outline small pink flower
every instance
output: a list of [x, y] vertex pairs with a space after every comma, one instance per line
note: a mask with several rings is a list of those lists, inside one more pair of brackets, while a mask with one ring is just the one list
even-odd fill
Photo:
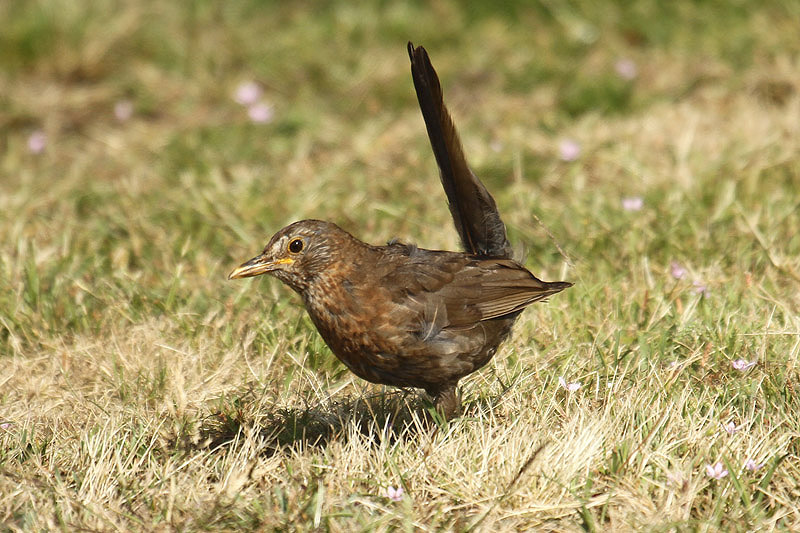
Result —
[[387, 486], [383, 494], [384, 496], [393, 501], [398, 502], [402, 501], [404, 492], [402, 487], [400, 486], [396, 488], [392, 486]]
[[27, 144], [30, 152], [34, 154], [41, 154], [45, 150], [47, 143], [47, 137], [45, 133], [40, 130], [35, 130], [28, 138]]
[[710, 291], [707, 286], [703, 283], [699, 281], [694, 281], [693, 284], [693, 288], [696, 293], [707, 297], [710, 293]]
[[0, 429], [7, 430], [11, 429], [13, 426], [14, 425], [13, 422], [4, 422], [0, 423]]
[[745, 371], [755, 366], [756, 362], [754, 361], [748, 361], [740, 358], [735, 360], [731, 363], [734, 369], [741, 371]]
[[125, 122], [131, 118], [133, 114], [134, 108], [133, 102], [129, 100], [121, 100], [116, 103], [114, 107], [114, 114], [117, 120], [121, 122]]
[[727, 476], [729, 472], [724, 466], [722, 462], [718, 462], [714, 465], [706, 464], [706, 474], [713, 479], [719, 480]]
[[756, 463], [753, 459], [749, 458], [745, 461], [744, 466], [744, 468], [750, 471], [755, 471], [763, 467], [767, 463]]
[[572, 139], [563, 139], [559, 145], [560, 160], [567, 162], [571, 162], [577, 160], [581, 153], [581, 148], [579, 143]]
[[248, 116], [252, 122], [262, 124], [271, 122], [274, 117], [273, 106], [262, 103], [258, 103], [248, 107]]
[[643, 199], [637, 196], [635, 197], [629, 197], [623, 198], [621, 202], [623, 210], [628, 211], [640, 211], [643, 207]]
[[668, 480], [674, 485], [678, 487], [682, 487], [686, 481], [680, 473], [667, 472], [666, 476]]
[[581, 388], [581, 383], [579, 382], [567, 383], [563, 376], [558, 378], [559, 386], [560, 386], [569, 392], [575, 392]]
[[617, 74], [622, 78], [626, 80], [632, 80], [636, 78], [638, 74], [638, 69], [636, 63], [630, 59], [626, 58], [622, 58], [615, 62], [614, 68]]
[[686, 276], [687, 272], [686, 268], [676, 261], [672, 261], [670, 264], [670, 272], [673, 278], [678, 279], [682, 279]]
[[246, 106], [253, 105], [261, 98], [262, 90], [258, 83], [252, 81], [248, 81], [240, 84], [236, 89], [233, 97], [234, 101], [241, 105]]
[[730, 421], [722, 425], [725, 431], [726, 431], [728, 435], [732, 435], [736, 433], [740, 430], [742, 426], [736, 426], [736, 424], [732, 421]]

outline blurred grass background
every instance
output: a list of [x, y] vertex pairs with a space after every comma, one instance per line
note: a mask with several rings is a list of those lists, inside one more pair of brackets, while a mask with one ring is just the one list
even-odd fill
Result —
[[[2, 524], [12, 528], [185, 529], [271, 527], [455, 528], [476, 527], [573, 529], [797, 527], [797, 408], [800, 220], [798, 3], [789, 1], [506, 2], [498, 5], [452, 2], [155, 2], [50, 0], [0, 3], [0, 385]], [[528, 266], [543, 279], [570, 279], [577, 286], [525, 314], [516, 335], [489, 369], [466, 383], [465, 397], [482, 411], [462, 423], [501, 428], [523, 424], [515, 442], [540, 441], [585, 413], [631, 423], [631, 434], [604, 426], [604, 451], [584, 460], [574, 477], [549, 476], [549, 484], [570, 487], [568, 500], [531, 489], [495, 502], [496, 492], [459, 494], [435, 477], [420, 481], [401, 507], [379, 511], [369, 500], [399, 469], [379, 453], [360, 474], [283, 476], [282, 471], [306, 472], [319, 462], [352, 462], [352, 455], [311, 447], [300, 435], [339, 418], [341, 446], [352, 446], [337, 401], [353, 412], [369, 387], [349, 375], [324, 346], [292, 293], [273, 280], [227, 283], [228, 270], [258, 252], [273, 232], [293, 220], [316, 217], [334, 221], [370, 243], [398, 237], [432, 249], [457, 246], [409, 75], [405, 43], [423, 44], [430, 53], [473, 168], [489, 187]], [[238, 496], [203, 473], [187, 473], [170, 496], [148, 479], [173, 459], [195, 452], [216, 469], [281, 460], [259, 483], [242, 482]], [[747, 449], [777, 465], [752, 488], [727, 480], [706, 482], [702, 465]], [[88, 464], [110, 464], [82, 451], [96, 437], [112, 447], [122, 433], [148, 440], [128, 452], [155, 467], [87, 474]], [[653, 484], [621, 497], [645, 472], [630, 466], [657, 429], [667, 467], [649, 474]], [[708, 430], [722, 412], [757, 427], [741, 450]], [[253, 81], [269, 117], [258, 123], [233, 99], [238, 86]], [[485, 443], [461, 425], [462, 434], [429, 437], [446, 454]], [[582, 380], [587, 395], [579, 405], [551, 392], [561, 374]], [[680, 411], [674, 425], [640, 410], [663, 402]], [[392, 453], [413, 455], [427, 437], [399, 438]], [[737, 358], [759, 362], [746, 380], [729, 365]], [[210, 433], [227, 447], [179, 447]], [[605, 396], [606, 379], [627, 384], [627, 395]], [[666, 472], [677, 464], [686, 479], [673, 488]], [[698, 435], [696, 443], [670, 440], [680, 430]], [[512, 476], [470, 479], [483, 488]], [[328, 499], [322, 501], [314, 483], [326, 478]], [[247, 456], [238, 438], [258, 443]], [[96, 490], [97, 478], [117, 489]]]

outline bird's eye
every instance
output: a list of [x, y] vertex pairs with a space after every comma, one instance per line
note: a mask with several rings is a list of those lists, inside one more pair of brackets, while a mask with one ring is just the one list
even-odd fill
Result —
[[288, 246], [288, 250], [292, 253], [297, 254], [303, 250], [304, 244], [302, 240], [298, 238], [291, 240]]

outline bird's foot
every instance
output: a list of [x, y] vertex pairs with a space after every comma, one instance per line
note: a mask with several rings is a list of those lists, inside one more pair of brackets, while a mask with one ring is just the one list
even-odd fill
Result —
[[459, 416], [462, 414], [461, 396], [456, 387], [456, 383], [444, 387], [433, 393], [429, 392], [433, 397], [435, 409], [444, 420], [450, 420]]

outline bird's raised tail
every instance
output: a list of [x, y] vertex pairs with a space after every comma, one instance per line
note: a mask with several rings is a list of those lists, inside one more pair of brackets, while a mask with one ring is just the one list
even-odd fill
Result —
[[423, 46], [415, 47], [409, 41], [408, 50], [411, 62], [411, 71], [418, 99], [435, 157], [440, 170], [440, 178], [447, 197], [450, 210], [465, 251], [476, 256], [499, 258], [511, 258], [512, 250], [506, 235], [505, 226], [500, 217], [495, 201], [485, 187], [470, 169], [466, 161], [458, 134], [444, 102], [440, 81]]

